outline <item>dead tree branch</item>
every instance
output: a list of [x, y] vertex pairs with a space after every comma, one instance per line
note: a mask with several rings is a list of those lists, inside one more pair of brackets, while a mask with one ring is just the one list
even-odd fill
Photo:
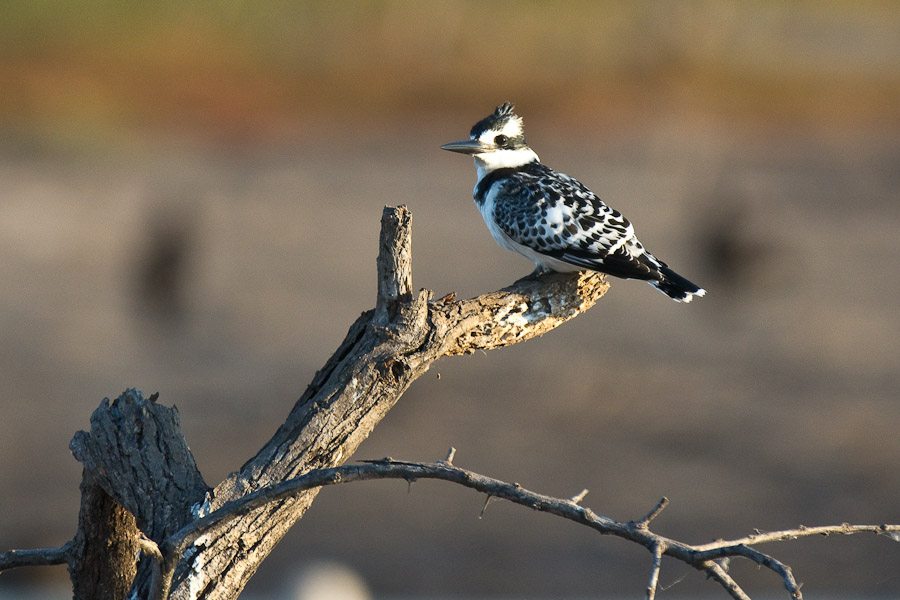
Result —
[[[580, 504], [587, 490], [565, 500], [539, 494], [453, 466], [454, 453], [435, 463], [400, 463], [388, 460], [341, 467], [415, 379], [441, 357], [501, 347], [541, 335], [590, 308], [609, 289], [604, 276], [596, 274], [561, 274], [522, 279], [503, 289], [459, 302], [451, 294], [435, 301], [428, 290], [413, 291], [411, 265], [411, 215], [404, 206], [384, 210], [377, 266], [378, 280], [375, 308], [362, 314], [350, 328], [343, 342], [314, 378], [273, 437], [247, 463], [212, 489], [203, 481], [182, 434], [177, 413], [130, 389], [112, 402], [105, 400], [92, 416], [90, 432], [77, 432], [69, 447], [84, 467], [79, 528], [73, 541], [57, 549], [8, 552], [0, 556], [0, 569], [31, 565], [69, 563], [76, 598], [139, 598], [191, 600], [233, 600], [271, 550], [308, 508], [322, 486], [376, 478], [441, 479], [461, 484], [486, 494], [557, 515], [645, 546], [654, 555], [647, 597], [654, 598], [663, 556], [680, 560], [709, 575], [735, 598], [747, 597], [723, 566], [729, 558], [746, 558], [778, 574], [794, 599], [801, 595], [788, 566], [752, 547], [768, 542], [812, 535], [869, 532], [898, 536], [899, 526], [839, 526], [754, 534], [743, 539], [693, 546], [652, 533], [650, 523], [666, 506], [665, 498], [637, 521], [621, 522], [598, 515]], [[138, 552], [145, 558], [135, 565]]]
[[[347, 460], [413, 381], [441, 357], [505, 346], [543, 334], [590, 308], [609, 289], [604, 277], [597, 274], [566, 274], [519, 280], [509, 287], [471, 299], [456, 301], [450, 295], [434, 302], [428, 290], [413, 292], [411, 264], [411, 214], [404, 206], [384, 209], [377, 265], [378, 281], [375, 308], [362, 314], [350, 328], [344, 341], [315, 377], [274, 436], [243, 467], [210, 490], [202, 480], [178, 428], [177, 414], [130, 390], [116, 401], [103, 403], [91, 419], [91, 431], [78, 433], [71, 443], [72, 452], [115, 502], [135, 515], [137, 526], [157, 545], [198, 517], [259, 490], [318, 469], [334, 468]], [[224, 600], [235, 598], [269, 552], [312, 503], [318, 487], [264, 505], [207, 533], [177, 562], [172, 579], [170, 598]], [[153, 562], [144, 560], [139, 567], [132, 593], [146, 598], [153, 574]], [[129, 538], [137, 546], [136, 535]]]

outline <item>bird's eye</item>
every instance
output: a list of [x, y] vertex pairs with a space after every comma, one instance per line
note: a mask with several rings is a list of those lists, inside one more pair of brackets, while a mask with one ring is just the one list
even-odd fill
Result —
[[497, 135], [494, 139], [494, 143], [499, 146], [504, 146], [509, 140], [509, 139], [506, 135], [500, 134], [501, 135]]

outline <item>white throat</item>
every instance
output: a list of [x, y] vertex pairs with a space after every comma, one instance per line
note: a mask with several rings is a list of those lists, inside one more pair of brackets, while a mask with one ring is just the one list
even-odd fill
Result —
[[474, 155], [474, 160], [477, 171], [477, 179], [480, 181], [484, 176], [497, 169], [504, 168], [515, 168], [523, 166], [531, 162], [539, 161], [538, 155], [532, 150], [528, 146], [512, 150], [500, 150], [478, 154]]

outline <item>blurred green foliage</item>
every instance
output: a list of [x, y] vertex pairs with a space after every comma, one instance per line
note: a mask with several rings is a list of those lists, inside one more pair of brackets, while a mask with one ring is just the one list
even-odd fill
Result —
[[4, 79], [0, 122], [20, 124], [69, 119], [113, 123], [197, 122], [198, 129], [228, 128], [238, 121], [251, 129], [271, 120], [318, 112], [339, 112], [363, 105], [376, 115], [432, 110], [435, 103], [470, 108], [510, 97], [583, 115], [626, 114], [646, 102], [684, 109], [797, 120], [873, 122], [900, 121], [900, 4], [884, 0], [775, 1], [695, 0], [681, 2], [641, 1], [511, 2], [376, 0], [357, 2], [266, 0], [124, 2], [111, 0], [7, 0], [0, 14], [0, 78]]

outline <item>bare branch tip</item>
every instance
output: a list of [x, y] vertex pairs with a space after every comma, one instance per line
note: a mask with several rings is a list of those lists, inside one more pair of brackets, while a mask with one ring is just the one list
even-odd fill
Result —
[[68, 563], [70, 559], [73, 548], [73, 541], [68, 541], [63, 546], [52, 548], [46, 548], [30, 550], [11, 550], [0, 554], [0, 573], [10, 569], [29, 566], [48, 566]]

